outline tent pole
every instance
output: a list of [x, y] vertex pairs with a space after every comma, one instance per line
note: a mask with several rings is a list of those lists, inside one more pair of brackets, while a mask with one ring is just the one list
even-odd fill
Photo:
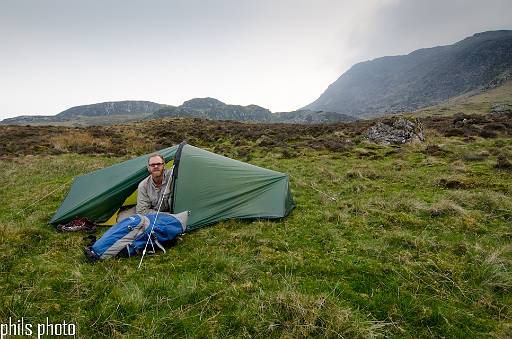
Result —
[[147, 247], [153, 232], [154, 226], [158, 217], [164, 197], [170, 182], [172, 181], [172, 175], [174, 170], [174, 166], [173, 166], [169, 175], [168, 181], [160, 198], [160, 200], [155, 218], [152, 223], [150, 231], [148, 235], [148, 239], [146, 243], [143, 251], [142, 256], [137, 269], [140, 269], [141, 266], [145, 255], [147, 250]]

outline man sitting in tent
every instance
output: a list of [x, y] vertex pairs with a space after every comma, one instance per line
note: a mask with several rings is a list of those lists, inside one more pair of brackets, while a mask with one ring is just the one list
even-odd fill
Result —
[[172, 170], [166, 170], [163, 156], [159, 154], [151, 154], [147, 159], [147, 170], [151, 174], [139, 183], [137, 193], [137, 204], [133, 207], [121, 208], [116, 217], [115, 222], [118, 222], [135, 214], [141, 214], [156, 213], [160, 199], [164, 189], [166, 190], [160, 210], [160, 212], [170, 212], [169, 202], [170, 188], [169, 180], [171, 180], [172, 174]]
[[137, 214], [141, 214], [156, 213], [158, 209], [161, 212], [170, 212], [169, 200], [170, 190], [169, 180], [171, 180], [172, 170], [166, 170], [163, 156], [159, 154], [153, 154], [148, 157], [148, 165], [147, 167], [150, 174], [148, 177], [139, 183], [138, 188], [136, 211]]
[[176, 237], [185, 232], [188, 215], [188, 211], [183, 212], [176, 215], [164, 214], [157, 214], [157, 212], [170, 212], [169, 201], [171, 179], [173, 170], [166, 170], [164, 157], [159, 154], [153, 154], [148, 157], [147, 168], [150, 175], [139, 183], [137, 193], [137, 205], [129, 209], [119, 213], [118, 222], [113, 226], [98, 240], [84, 248], [85, 256], [93, 261], [110, 258], [116, 256], [130, 256], [141, 253], [145, 254], [149, 243], [154, 252], [156, 246], [165, 252], [165, 245], [171, 245], [176, 243]]

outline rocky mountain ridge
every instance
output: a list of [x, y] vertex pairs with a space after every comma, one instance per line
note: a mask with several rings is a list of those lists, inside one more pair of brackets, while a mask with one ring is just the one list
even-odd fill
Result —
[[74, 124], [79, 125], [87, 125], [91, 124], [108, 125], [114, 123], [124, 122], [136, 120], [152, 115], [152, 113], [165, 105], [160, 104], [149, 101], [135, 101], [125, 100], [127, 101], [107, 102], [76, 106], [72, 107], [52, 116], [48, 115], [42, 116], [37, 116], [25, 115], [1, 120], [0, 124], [7, 125], [45, 125], [65, 124], [70, 125]]
[[242, 106], [226, 104], [214, 98], [195, 98], [184, 102], [181, 106], [165, 105], [147, 101], [131, 101], [109, 102], [72, 107], [54, 116], [23, 116], [2, 120], [0, 124], [8, 125], [108, 125], [144, 119], [151, 119], [167, 117], [178, 117], [199, 118], [211, 120], [226, 120], [246, 122], [291, 123], [316, 123], [347, 122], [357, 120], [347, 115], [329, 112], [299, 111], [279, 113], [273, 113], [268, 109], [255, 105]]
[[65, 110], [56, 115], [56, 118], [67, 118], [79, 116], [98, 116], [121, 115], [138, 115], [151, 113], [166, 105], [159, 104], [149, 101], [119, 101], [115, 102], [106, 102], [95, 104], [76, 106]]
[[229, 105], [213, 98], [196, 98], [184, 102], [181, 106], [166, 106], [156, 111], [153, 115], [156, 117], [184, 117], [201, 118], [213, 120], [226, 120], [247, 121], [270, 122], [272, 119], [272, 115], [271, 111], [262, 107], [255, 105], [242, 106], [238, 105]]
[[304, 107], [304, 109], [336, 112], [349, 114], [359, 117], [370, 117], [410, 111], [437, 104], [453, 97], [466, 93], [497, 87], [512, 78], [512, 31], [503, 30], [479, 33], [451, 45], [420, 49], [406, 55], [383, 57], [359, 63], [353, 66], [328, 87], [326, 91], [314, 102]]

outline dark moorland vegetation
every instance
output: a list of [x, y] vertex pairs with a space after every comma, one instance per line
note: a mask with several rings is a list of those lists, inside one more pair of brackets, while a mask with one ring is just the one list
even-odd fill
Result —
[[[313, 125], [249, 124], [188, 119], [165, 119], [127, 125], [85, 128], [0, 126], [0, 201], [0, 321], [12, 318], [35, 324], [46, 321], [77, 323], [79, 338], [115, 337], [364, 337], [387, 336], [410, 337], [512, 337], [512, 294], [512, 123], [509, 115], [458, 115], [450, 117], [422, 117], [427, 142], [394, 146], [380, 146], [366, 142], [361, 134], [376, 121], [362, 121], [349, 124]], [[65, 195], [74, 176], [185, 140], [194, 145], [260, 166], [288, 173], [297, 208], [284, 220], [227, 221], [186, 234], [165, 254], [147, 257], [139, 271], [137, 258], [124, 258], [89, 264], [82, 253], [85, 234], [57, 232], [47, 223]]]
[[[296, 125], [298, 124], [261, 124], [183, 118], [167, 118], [114, 126], [68, 127], [56, 126], [8, 126], [0, 125], [0, 156], [29, 155], [56, 155], [66, 153], [91, 154], [103, 154], [113, 156], [135, 155], [142, 154], [167, 147], [185, 140], [190, 144], [200, 147], [208, 147], [221, 154], [247, 159], [256, 148], [280, 153], [287, 157], [298, 156], [303, 149], [324, 150], [342, 153], [354, 148], [362, 139], [362, 133], [378, 121], [386, 121], [393, 118], [386, 118], [358, 121], [351, 123]], [[458, 136], [469, 142], [477, 137], [494, 138], [499, 136], [508, 137], [512, 135], [512, 122], [509, 114], [469, 114], [459, 113], [451, 116], [432, 116], [420, 118], [423, 125], [447, 137]]]

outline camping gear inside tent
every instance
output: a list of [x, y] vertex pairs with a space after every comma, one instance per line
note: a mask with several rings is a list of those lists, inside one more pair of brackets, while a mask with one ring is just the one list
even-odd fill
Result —
[[[190, 211], [188, 222], [188, 231], [225, 219], [278, 218], [286, 216], [295, 206], [290, 192], [288, 175], [225, 157], [181, 142], [181, 144], [157, 152], [163, 156], [166, 163], [174, 160], [174, 169], [172, 178], [170, 199], [171, 213]], [[113, 220], [113, 216], [130, 196], [133, 198], [139, 182], [149, 175], [146, 168], [148, 154], [80, 176], [75, 179], [69, 192], [50, 222], [54, 225], [65, 223], [77, 217], [85, 217], [97, 223]]]

